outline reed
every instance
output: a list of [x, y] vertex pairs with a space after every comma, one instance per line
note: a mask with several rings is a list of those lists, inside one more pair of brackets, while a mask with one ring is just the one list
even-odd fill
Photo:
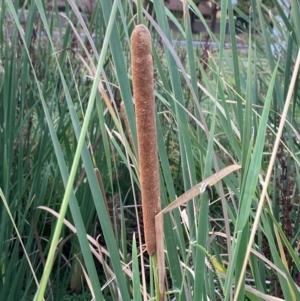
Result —
[[140, 180], [142, 199], [143, 220], [144, 226], [144, 233], [147, 251], [150, 256], [156, 251], [155, 220], [155, 216], [160, 210], [160, 194], [159, 179], [157, 145], [155, 118], [155, 105], [154, 90], [153, 67], [151, 39], [150, 33], [146, 26], [142, 25], [137, 25], [133, 31], [131, 38], [131, 53], [132, 67], [133, 93], [135, 102], [138, 143], [138, 150], [140, 173]]

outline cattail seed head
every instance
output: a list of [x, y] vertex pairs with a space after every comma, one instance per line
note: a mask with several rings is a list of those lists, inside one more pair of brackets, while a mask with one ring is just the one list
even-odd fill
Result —
[[137, 25], [133, 31], [131, 38], [131, 51], [132, 69], [133, 91], [135, 103], [138, 144], [138, 148], [140, 172], [140, 183], [141, 187], [144, 231], [146, 246], [148, 254], [152, 255], [156, 250], [155, 221], [155, 216], [160, 210], [160, 198], [159, 177], [158, 164], [157, 143], [155, 117], [155, 107], [152, 54], [151, 39], [150, 33], [146, 26], [142, 25]]
[[120, 110], [124, 123], [126, 130], [128, 135], [129, 143], [132, 149], [132, 151], [135, 155], [135, 149], [132, 134], [131, 132], [129, 123], [128, 118], [126, 111], [124, 102], [122, 101], [120, 104]]

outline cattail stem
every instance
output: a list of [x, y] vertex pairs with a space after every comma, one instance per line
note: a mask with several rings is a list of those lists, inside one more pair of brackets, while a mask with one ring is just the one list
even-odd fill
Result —
[[131, 52], [132, 68], [133, 90], [134, 98], [135, 102], [139, 160], [140, 172], [140, 183], [141, 187], [144, 231], [147, 253], [151, 256], [156, 250], [155, 221], [155, 216], [160, 210], [160, 196], [159, 177], [158, 164], [157, 143], [155, 117], [155, 108], [154, 87], [151, 39], [150, 33], [146, 26], [142, 25], [137, 25], [133, 31], [131, 38]]

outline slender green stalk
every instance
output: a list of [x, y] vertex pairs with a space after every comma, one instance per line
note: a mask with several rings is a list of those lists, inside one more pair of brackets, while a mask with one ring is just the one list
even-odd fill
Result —
[[143, 5], [143, 0], [137, 0], [137, 22], [138, 24], [142, 24], [143, 22], [142, 23], [143, 19], [142, 11]]
[[151, 257], [152, 267], [153, 274], [154, 278], [154, 282], [156, 295], [156, 301], [164, 300], [164, 296], [162, 295], [160, 295], [159, 284], [158, 274], [157, 265], [157, 256], [155, 252]]

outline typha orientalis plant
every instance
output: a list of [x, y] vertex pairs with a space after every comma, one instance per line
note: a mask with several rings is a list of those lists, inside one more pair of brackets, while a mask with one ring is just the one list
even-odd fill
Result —
[[150, 33], [146, 26], [142, 25], [137, 25], [133, 31], [131, 38], [131, 51], [132, 69], [133, 93], [135, 102], [138, 146], [138, 152], [140, 172], [140, 182], [141, 188], [144, 232], [146, 247], [148, 253], [151, 257], [156, 251], [155, 220], [155, 216], [160, 210], [160, 196], [159, 177], [158, 164], [157, 143], [155, 119], [155, 103], [154, 90], [153, 67], [151, 39]]
[[135, 103], [138, 143], [138, 150], [140, 173], [140, 181], [142, 197], [142, 204], [144, 228], [144, 232], [147, 251], [154, 261], [153, 267], [158, 269], [158, 284], [155, 280], [155, 285], [157, 285], [157, 300], [164, 300], [164, 290], [165, 268], [163, 234], [164, 234], [163, 223], [163, 215], [182, 205], [192, 198], [206, 191], [204, 188], [213, 185], [229, 174], [241, 168], [240, 165], [232, 165], [227, 167], [201, 182], [188, 191], [163, 210], [161, 210], [160, 203], [159, 175], [158, 166], [157, 142], [155, 120], [155, 104], [154, 91], [153, 68], [150, 31], [143, 25], [137, 25], [134, 30], [131, 37], [131, 50], [133, 91]]

